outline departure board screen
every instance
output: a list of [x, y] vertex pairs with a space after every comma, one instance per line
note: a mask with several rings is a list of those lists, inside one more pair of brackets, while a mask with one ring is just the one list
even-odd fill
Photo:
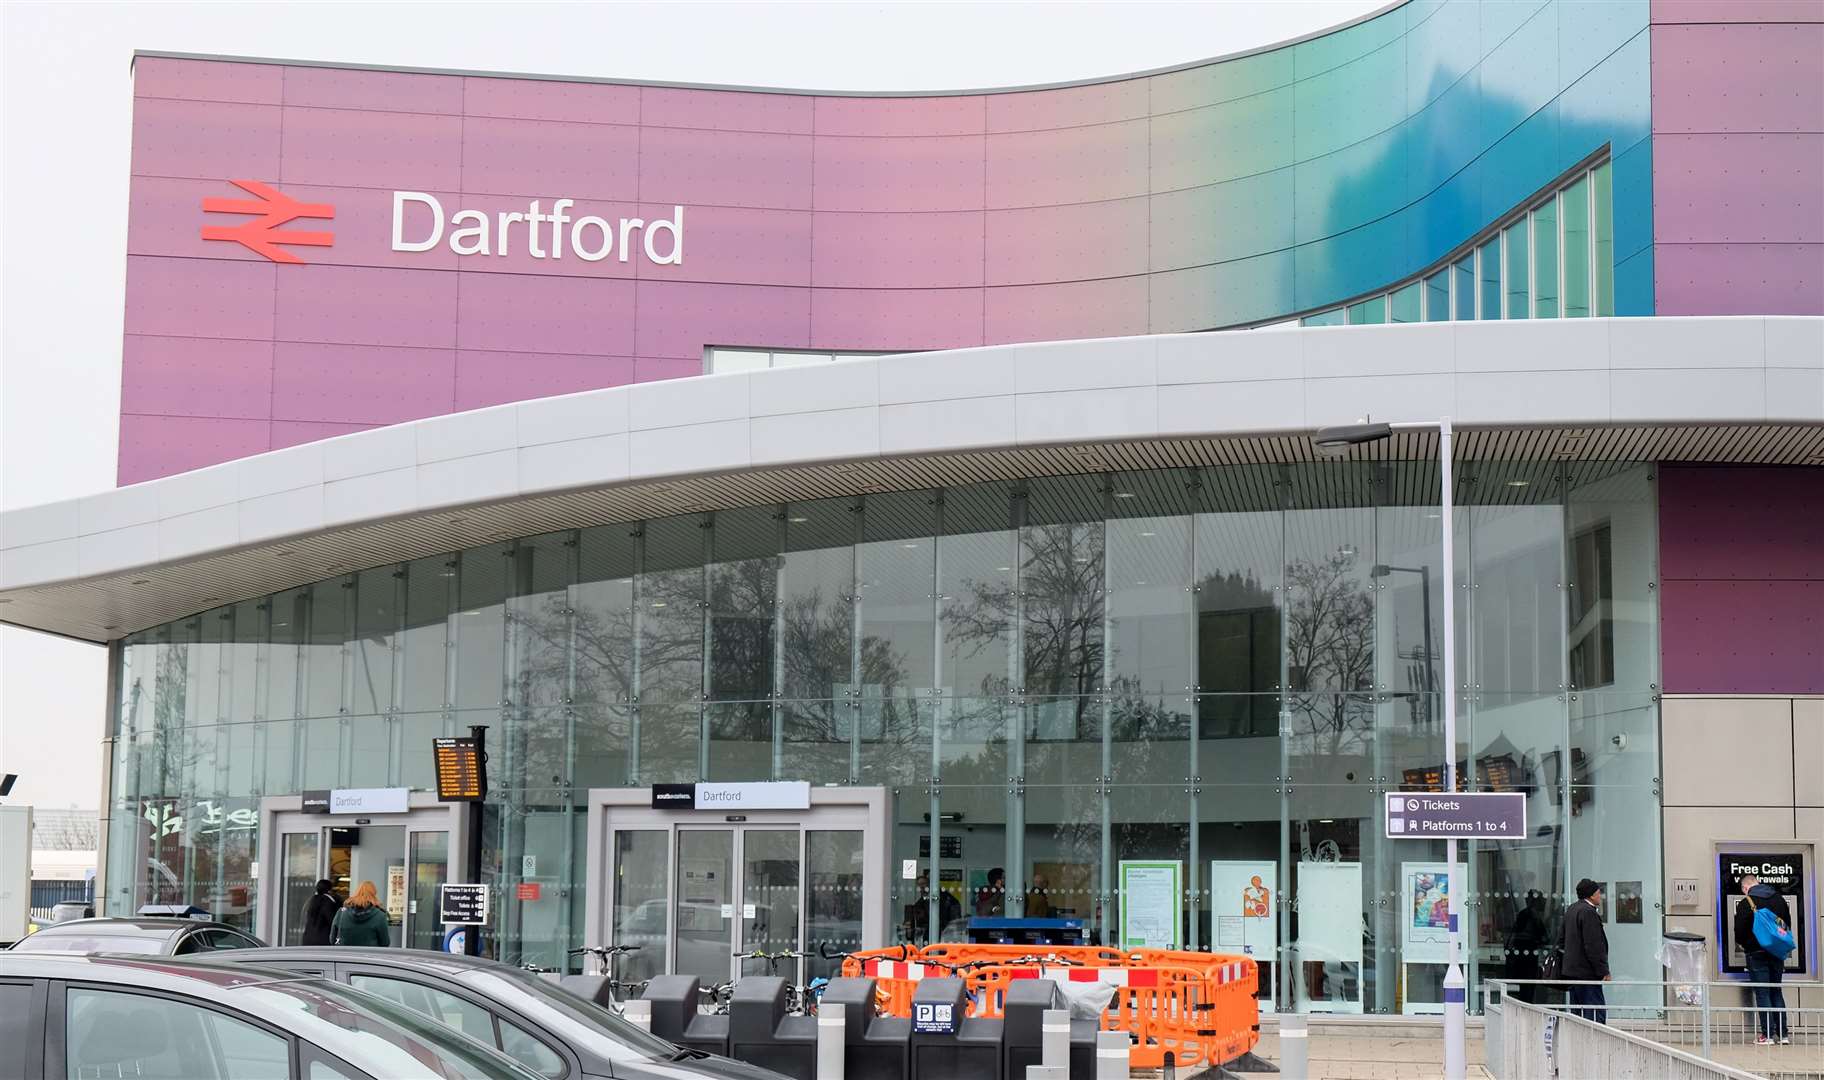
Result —
[[441, 737], [433, 739], [439, 801], [480, 801], [485, 799], [487, 788], [485, 761], [475, 739], [471, 737]]

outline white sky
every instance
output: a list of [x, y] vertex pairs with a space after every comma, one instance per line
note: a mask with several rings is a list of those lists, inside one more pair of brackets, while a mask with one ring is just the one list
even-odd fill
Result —
[[[75, 497], [115, 485], [131, 110], [130, 58], [135, 49], [654, 80], [857, 90], [959, 89], [1075, 80], [1159, 67], [1257, 47], [1332, 26], [1382, 6], [1382, 0], [1228, 0], [1200, 3], [674, 3], [86, 3], [0, 3], [0, 509]], [[12, 801], [88, 809], [100, 804], [98, 744], [105, 686], [102, 649], [0, 627], [0, 771], [22, 775]]]

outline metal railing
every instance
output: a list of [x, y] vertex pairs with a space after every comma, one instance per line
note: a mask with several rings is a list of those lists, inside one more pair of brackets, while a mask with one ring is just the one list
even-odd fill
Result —
[[[1602, 1052], [1643, 1063], [1641, 1076], [1824, 1078], [1824, 1011], [1811, 997], [1801, 1008], [1798, 990], [1816, 990], [1798, 983], [1615, 981], [1601, 983], [1489, 980], [1483, 986], [1489, 1069], [1500, 1080], [1558, 1076], [1566, 1079], [1613, 1075], [1614, 1064], [1600, 1064]], [[1601, 986], [1606, 999], [1601, 1015], [1566, 1000], [1569, 987]], [[1756, 1003], [1755, 989], [1783, 989], [1787, 1007], [1775, 1010]]]

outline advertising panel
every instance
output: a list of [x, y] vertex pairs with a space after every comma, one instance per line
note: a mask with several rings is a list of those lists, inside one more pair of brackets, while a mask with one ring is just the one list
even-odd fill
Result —
[[[1810, 975], [1814, 973], [1811, 932], [1815, 920], [1810, 902], [1816, 896], [1811, 881], [1812, 867], [1808, 845], [1771, 845], [1755, 850], [1725, 850], [1717, 853], [1717, 934], [1720, 969], [1725, 974], [1747, 974], [1743, 944], [1735, 935], [1737, 907], [1746, 901], [1742, 887], [1743, 878], [1752, 874], [1784, 899], [1792, 916], [1791, 927], [1798, 946], [1786, 957], [1784, 969], [1787, 975]], [[1770, 850], [1780, 846], [1787, 850]]]

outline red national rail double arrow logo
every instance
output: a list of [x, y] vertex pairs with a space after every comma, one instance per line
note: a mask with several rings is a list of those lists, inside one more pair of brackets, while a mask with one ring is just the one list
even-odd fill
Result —
[[205, 212], [259, 215], [234, 226], [204, 225], [201, 231], [201, 239], [237, 242], [274, 262], [301, 264], [305, 261], [277, 245], [328, 247], [332, 245], [334, 233], [284, 230], [278, 227], [297, 219], [334, 219], [334, 206], [327, 204], [302, 203], [260, 182], [251, 180], [230, 180], [234, 185], [257, 197], [258, 201], [216, 197], [204, 198], [202, 208]]

